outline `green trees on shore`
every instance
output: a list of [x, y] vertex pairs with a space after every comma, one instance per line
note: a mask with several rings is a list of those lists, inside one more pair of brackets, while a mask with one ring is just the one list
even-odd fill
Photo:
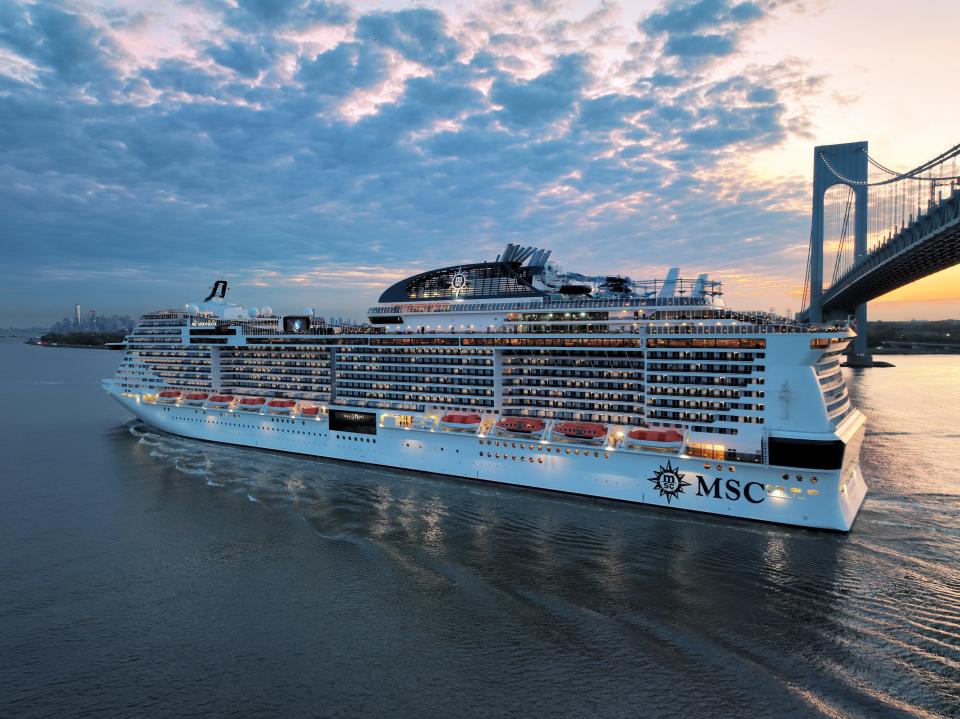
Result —
[[60, 333], [47, 333], [41, 338], [44, 343], [57, 344], [91, 346], [102, 346], [114, 342], [121, 342], [124, 338], [124, 333], [103, 332], [81, 331], [82, 332]]

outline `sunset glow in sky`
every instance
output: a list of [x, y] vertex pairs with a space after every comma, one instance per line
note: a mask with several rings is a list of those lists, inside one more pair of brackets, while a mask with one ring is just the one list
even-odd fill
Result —
[[[102, 312], [136, 313], [200, 299], [215, 278], [228, 278], [236, 302], [360, 318], [386, 285], [420, 270], [494, 258], [508, 241], [551, 248], [564, 269], [652, 279], [674, 266], [724, 280], [731, 306], [799, 310], [810, 224], [810, 182], [814, 144], [869, 140], [872, 155], [893, 168], [908, 169], [960, 142], [958, 94], [945, 91], [960, 13], [956, 0], [933, 0], [921, 6], [882, 0], [681, 0], [669, 2], [490, 2], [429, 3], [262, 0], [8, 2], [0, 5], [0, 241], [5, 268], [0, 325], [49, 324], [67, 315], [75, 302]], [[960, 268], [953, 268], [871, 303], [872, 319], [960, 317]]]

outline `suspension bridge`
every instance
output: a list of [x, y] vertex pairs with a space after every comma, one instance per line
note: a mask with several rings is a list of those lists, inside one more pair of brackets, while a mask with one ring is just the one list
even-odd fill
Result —
[[[800, 319], [815, 323], [854, 316], [858, 334], [848, 363], [855, 365], [872, 365], [867, 346], [867, 302], [921, 278], [960, 263], [960, 144], [908, 171], [897, 172], [869, 155], [867, 141], [815, 147], [812, 224]], [[829, 283], [825, 285], [825, 259], [833, 260]]]

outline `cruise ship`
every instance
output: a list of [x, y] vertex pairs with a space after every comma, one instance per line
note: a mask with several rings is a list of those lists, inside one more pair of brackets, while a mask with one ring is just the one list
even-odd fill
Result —
[[703, 275], [687, 280], [674, 268], [661, 280], [641, 281], [618, 275], [589, 275], [562, 271], [548, 250], [510, 245], [493, 261], [455, 265], [414, 275], [387, 288], [361, 326], [331, 325], [308, 310], [280, 316], [268, 308], [245, 308], [227, 301], [227, 283], [219, 279], [203, 302], [146, 314], [126, 340], [126, 350], [115, 377], [103, 381], [104, 389], [135, 416], [159, 430], [191, 438], [399, 468], [479, 481], [798, 526], [849, 531], [867, 492], [859, 461], [866, 417], [851, 404], [839, 363], [855, 332], [848, 320], [813, 326], [770, 313], [732, 310], [724, 305], [722, 284]]

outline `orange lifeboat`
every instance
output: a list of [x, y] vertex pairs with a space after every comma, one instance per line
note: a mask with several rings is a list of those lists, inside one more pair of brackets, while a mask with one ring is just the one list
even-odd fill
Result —
[[187, 393], [184, 399], [184, 404], [192, 406], [201, 406], [208, 397], [208, 393], [202, 392], [196, 393]]
[[480, 426], [482, 419], [480, 415], [474, 414], [461, 414], [453, 413], [442, 416], [440, 424], [443, 429], [454, 431], [474, 431]]
[[656, 449], [679, 450], [683, 441], [683, 434], [673, 429], [654, 429], [638, 428], [629, 431], [624, 441], [624, 445], [628, 447], [639, 447]]
[[607, 428], [605, 424], [590, 422], [583, 422], [567, 421], [556, 424], [553, 429], [553, 433], [556, 438], [578, 440], [589, 442], [602, 442], [607, 434]]
[[167, 404], [177, 404], [183, 393], [178, 390], [164, 390], [159, 393], [157, 401], [158, 403]]
[[299, 413], [301, 417], [310, 418], [317, 418], [320, 413], [320, 407], [316, 406], [307, 406], [301, 408]]
[[237, 408], [244, 411], [250, 411], [259, 412], [265, 403], [265, 399], [262, 397], [243, 397], [238, 403]]
[[531, 435], [542, 432], [545, 427], [545, 421], [537, 418], [513, 417], [503, 417], [496, 423], [496, 427], [499, 431], [516, 434]]
[[234, 401], [234, 396], [227, 394], [212, 394], [207, 401], [207, 406], [211, 408], [227, 408], [231, 406]]
[[287, 399], [272, 399], [267, 404], [268, 411], [273, 414], [280, 414], [287, 415], [291, 414], [296, 404], [295, 400]]

